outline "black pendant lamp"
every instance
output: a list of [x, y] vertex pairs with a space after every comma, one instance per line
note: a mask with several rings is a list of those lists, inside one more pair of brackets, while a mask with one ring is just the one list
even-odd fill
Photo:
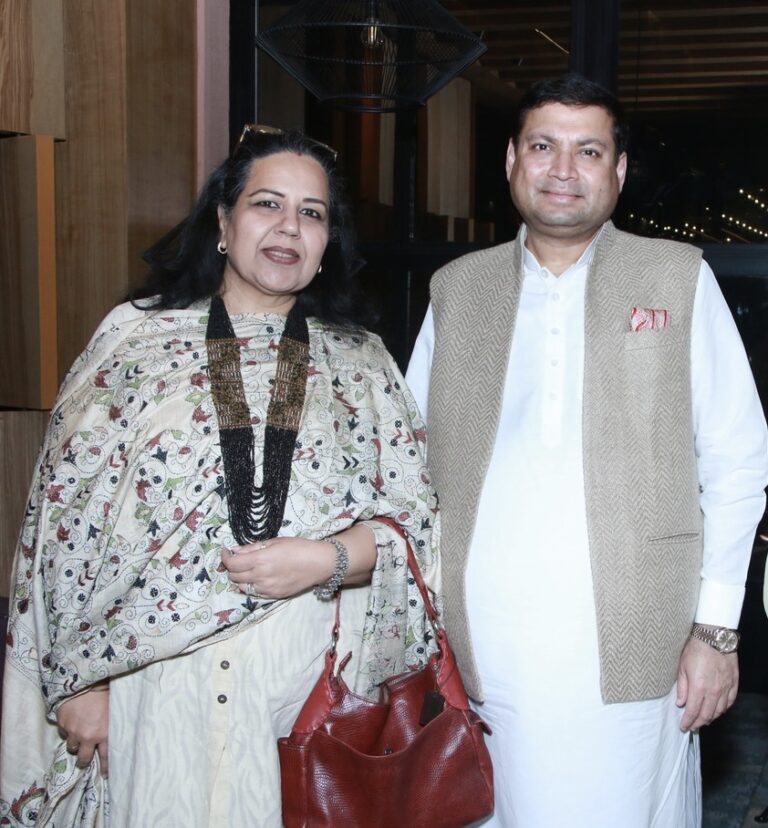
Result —
[[459, 23], [434, 0], [301, 0], [286, 14], [258, 35], [256, 43], [317, 98], [343, 109], [372, 112], [388, 112], [419, 106], [484, 53], [487, 48], [480, 39]]

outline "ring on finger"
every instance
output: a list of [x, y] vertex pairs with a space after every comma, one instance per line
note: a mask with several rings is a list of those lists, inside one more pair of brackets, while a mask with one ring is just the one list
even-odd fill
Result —
[[248, 596], [253, 598], [262, 600], [267, 599], [268, 596], [258, 592], [256, 585], [253, 583], [246, 583], [244, 591]]

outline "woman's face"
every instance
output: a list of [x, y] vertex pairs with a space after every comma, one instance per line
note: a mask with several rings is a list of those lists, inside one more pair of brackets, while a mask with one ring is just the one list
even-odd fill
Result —
[[310, 156], [285, 151], [257, 159], [252, 163], [245, 186], [229, 216], [219, 207], [219, 221], [222, 243], [226, 248], [223, 295], [229, 313], [262, 312], [287, 313], [299, 292], [311, 282], [317, 272], [328, 241], [329, 225], [329, 199], [327, 175], [320, 163]]

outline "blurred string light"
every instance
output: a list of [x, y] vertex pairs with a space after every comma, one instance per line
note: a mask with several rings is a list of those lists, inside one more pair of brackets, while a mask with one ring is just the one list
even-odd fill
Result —
[[732, 224], [744, 231], [748, 231], [756, 234], [762, 238], [768, 239], [768, 233], [762, 229], [751, 224], [724, 213], [720, 217], [729, 224]]
[[666, 236], [670, 238], [681, 238], [693, 240], [699, 238], [703, 238], [708, 239], [714, 242], [718, 242], [717, 238], [709, 233], [705, 228], [689, 222], [685, 222], [681, 228], [672, 224], [663, 224], [652, 218], [637, 215], [630, 213], [628, 217], [634, 221], [638, 222], [653, 230], [657, 235]]
[[746, 198], [752, 202], [757, 206], [763, 209], [768, 209], [768, 205], [763, 201], [761, 197], [755, 196], [747, 192], [743, 189], [739, 189], [739, 193], [746, 196]]
[[[684, 222], [681, 227], [670, 223], [665, 224], [659, 220], [633, 213], [628, 214], [629, 219], [644, 226], [648, 230], [659, 236], [689, 240], [710, 240], [714, 242], [724, 241], [730, 243], [736, 240], [749, 244], [755, 242], [768, 243], [768, 228], [756, 223], [751, 219], [723, 212], [720, 216], [720, 226], [711, 227], [712, 217], [711, 208], [707, 206], [703, 209], [708, 215], [704, 217], [707, 227], [691, 222]], [[737, 192], [743, 196], [755, 207], [768, 212], [768, 200], [760, 188], [757, 195], [741, 188]], [[710, 233], [722, 234], [722, 240]]]

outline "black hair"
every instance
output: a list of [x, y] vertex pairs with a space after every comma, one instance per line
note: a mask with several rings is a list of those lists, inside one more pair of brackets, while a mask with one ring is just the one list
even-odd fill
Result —
[[[217, 295], [221, 290], [226, 259], [216, 248], [220, 238], [218, 207], [230, 214], [247, 182], [254, 161], [283, 151], [309, 155], [321, 164], [328, 178], [329, 198], [329, 239], [321, 261], [322, 269], [298, 295], [297, 300], [305, 314], [337, 328], [359, 330], [371, 321], [371, 314], [355, 277], [363, 262], [356, 252], [354, 228], [350, 210], [343, 191], [343, 183], [335, 165], [335, 153], [296, 130], [282, 132], [248, 131], [231, 156], [217, 167], [205, 183], [190, 214], [142, 255], [151, 268], [144, 282], [130, 297], [135, 306], [145, 310], [185, 308], [195, 301]], [[151, 297], [151, 302], [136, 303]]]
[[530, 111], [549, 103], [559, 103], [568, 106], [597, 106], [606, 110], [613, 120], [613, 135], [617, 159], [627, 149], [628, 135], [628, 127], [624, 119], [623, 109], [617, 98], [602, 86], [576, 73], [569, 73], [558, 77], [543, 80], [533, 84], [525, 93], [520, 100], [512, 129], [512, 140], [516, 148], [526, 117]]

